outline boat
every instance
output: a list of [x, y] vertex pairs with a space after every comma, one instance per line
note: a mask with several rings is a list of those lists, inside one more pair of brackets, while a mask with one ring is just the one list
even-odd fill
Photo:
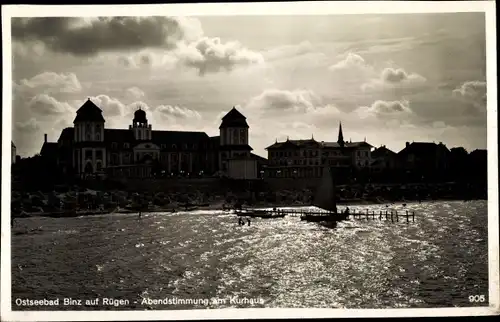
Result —
[[335, 186], [333, 170], [332, 167], [324, 166], [323, 171], [323, 175], [315, 197], [312, 204], [326, 212], [325, 213], [305, 214], [301, 216], [301, 220], [312, 222], [335, 222], [347, 219], [347, 214], [340, 214], [337, 212], [336, 197], [336, 186]]

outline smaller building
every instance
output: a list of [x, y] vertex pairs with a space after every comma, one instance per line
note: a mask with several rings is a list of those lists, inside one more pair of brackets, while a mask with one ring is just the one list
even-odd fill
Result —
[[424, 175], [444, 174], [444, 173], [448, 168], [450, 151], [441, 141], [439, 144], [428, 142], [411, 142], [413, 143], [406, 142], [406, 146], [398, 154], [399, 161], [403, 170]]
[[387, 170], [392, 170], [397, 168], [398, 160], [398, 154], [389, 149], [384, 145], [383, 145], [371, 152], [372, 162], [371, 166], [372, 172], [381, 172]]
[[276, 142], [265, 149], [268, 151], [268, 172], [267, 176], [281, 178], [300, 178], [304, 177], [309, 178], [322, 176], [324, 165], [345, 170], [350, 170], [354, 169], [359, 170], [369, 169], [371, 164], [371, 149], [374, 147], [365, 141], [358, 142], [344, 141], [341, 123], [339, 128], [338, 137], [336, 142], [327, 142], [323, 141], [319, 142], [314, 139], [292, 140], [288, 139], [284, 142]]

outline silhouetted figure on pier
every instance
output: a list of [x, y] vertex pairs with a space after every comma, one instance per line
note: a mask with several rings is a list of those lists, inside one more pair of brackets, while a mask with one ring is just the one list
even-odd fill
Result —
[[248, 225], [249, 227], [251, 222], [250, 218], [247, 218]]
[[142, 211], [139, 211], [138, 218], [139, 220], [142, 216]]
[[349, 210], [350, 212], [349, 207], [346, 207], [345, 211], [344, 212], [345, 214], [349, 214]]

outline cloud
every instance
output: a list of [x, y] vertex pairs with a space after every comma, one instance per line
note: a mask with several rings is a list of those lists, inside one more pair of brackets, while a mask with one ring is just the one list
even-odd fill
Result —
[[[90, 97], [91, 101], [96, 105], [103, 111], [103, 115], [105, 118], [110, 117], [123, 116], [131, 110], [127, 106], [117, 99], [101, 94], [101, 95]], [[77, 106], [80, 107], [86, 101], [83, 101]]]
[[452, 93], [455, 97], [470, 103], [476, 108], [480, 109], [485, 107], [487, 98], [486, 93], [486, 82], [482, 81], [468, 81], [459, 86], [458, 88], [454, 89]]
[[222, 43], [219, 38], [213, 38], [203, 37], [194, 42], [180, 47], [176, 52], [176, 57], [178, 57], [179, 61], [187, 66], [196, 68], [201, 76], [210, 73], [222, 71], [230, 71], [239, 66], [246, 66], [265, 62], [262, 54], [250, 50], [244, 47], [238, 42], [234, 41], [225, 43]]
[[354, 69], [364, 69], [368, 66], [364, 59], [360, 56], [354, 53], [348, 53], [346, 57], [342, 60], [330, 66], [328, 69], [333, 72]]
[[108, 57], [104, 58], [104, 62], [108, 62], [114, 59], [118, 66], [130, 69], [153, 68], [153, 67], [157, 68], [159, 67], [168, 70], [174, 69], [180, 60], [170, 52], [154, 52], [144, 50], [140, 52], [128, 55], [124, 55]]
[[382, 71], [381, 79], [385, 82], [388, 83], [400, 83], [414, 79], [423, 79], [423, 77], [419, 75], [415, 74], [408, 74], [404, 69], [398, 68], [400, 69], [387, 68]]
[[53, 97], [46, 94], [40, 94], [35, 96], [29, 101], [28, 105], [29, 109], [38, 115], [42, 116], [46, 116], [50, 117], [70, 113], [75, 111], [68, 103], [64, 102], [60, 102]]
[[36, 119], [31, 117], [28, 121], [24, 122], [16, 122], [15, 125], [15, 130], [25, 134], [33, 134], [39, 131], [40, 129], [40, 125]]
[[373, 79], [366, 83], [361, 86], [362, 90], [366, 92], [369, 91], [374, 91], [388, 89], [402, 89], [400, 88], [408, 89], [420, 87], [426, 83], [426, 79], [422, 76], [415, 73], [407, 73], [404, 69], [400, 68], [385, 68], [378, 79]]
[[201, 119], [201, 115], [196, 111], [183, 107], [167, 105], [161, 105], [157, 107], [156, 107], [154, 111], [158, 114], [163, 116], [166, 117], [171, 117], [185, 119], [196, 119], [200, 120]]
[[304, 112], [315, 110], [317, 105], [321, 102], [320, 98], [313, 92], [309, 90], [296, 90], [292, 91], [275, 89], [267, 89], [259, 95], [251, 99], [247, 106], [247, 108], [258, 110], [276, 111], [280, 113], [285, 111]]
[[203, 32], [197, 19], [172, 17], [148, 16], [150, 17], [109, 17], [87, 18], [59, 17], [12, 18], [12, 36], [15, 41], [40, 41], [48, 48], [55, 52], [68, 53], [77, 56], [89, 56], [108, 51], [133, 50], [148, 48], [163, 48], [170, 49], [175, 48], [180, 41], [192, 41], [199, 38]]
[[77, 77], [74, 73], [63, 73], [59, 74], [54, 72], [45, 72], [35, 76], [30, 79], [22, 79], [19, 84], [13, 83], [13, 88], [14, 92], [23, 93], [49, 94], [62, 93], [76, 93], [81, 91], [82, 87]]
[[386, 119], [394, 117], [404, 117], [409, 115], [407, 114], [413, 114], [408, 101], [386, 101], [378, 100], [369, 106], [363, 106], [358, 108], [355, 112], [361, 119], [364, 119], [372, 117], [383, 119]]
[[144, 91], [143, 91], [139, 88], [134, 86], [127, 89], [125, 94], [127, 98], [133, 100], [137, 100], [143, 98], [145, 95]]
[[115, 57], [117, 65], [129, 68], [163, 67], [172, 68], [180, 64], [196, 68], [200, 75], [222, 71], [229, 71], [238, 66], [246, 66], [264, 62], [262, 54], [246, 48], [236, 41], [222, 43], [219, 38], [204, 37], [200, 22], [196, 18], [180, 17], [155, 17], [127, 17], [67, 18], [55, 17], [15, 18], [12, 22], [12, 36], [15, 41], [23, 43], [35, 43], [40, 44], [54, 52], [65, 53], [81, 57], [93, 57], [99, 54], [106, 54], [126, 51], [130, 53]]

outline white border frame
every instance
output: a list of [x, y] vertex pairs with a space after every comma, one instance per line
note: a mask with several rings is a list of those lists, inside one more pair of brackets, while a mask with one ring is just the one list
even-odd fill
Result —
[[[13, 321], [68, 321], [143, 320], [231, 319], [258, 318], [286, 318], [363, 317], [468, 316], [496, 315], [499, 311], [499, 266], [498, 169], [496, 52], [496, 14], [494, 1], [426, 1], [411, 2], [401, 1], [353, 1], [349, 2], [323, 2], [241, 3], [206, 4], [132, 5], [48, 5], [44, 6], [22, 5], [14, 5], [2, 6], [3, 65], [3, 85], [2, 178], [2, 197], [1, 240], [2, 244], [1, 261], [1, 292], [0, 305], [2, 320]], [[10, 243], [11, 239], [10, 222], [11, 168], [12, 112], [11, 108], [12, 100], [11, 29], [10, 17], [55, 16], [137, 16], [158, 15], [163, 12], [171, 16], [246, 15], [312, 15], [339, 14], [373, 14], [451, 12], [484, 12], [486, 20], [487, 86], [488, 210], [489, 303], [489, 307], [412, 309], [224, 309], [145, 311], [11, 311], [11, 288]]]

